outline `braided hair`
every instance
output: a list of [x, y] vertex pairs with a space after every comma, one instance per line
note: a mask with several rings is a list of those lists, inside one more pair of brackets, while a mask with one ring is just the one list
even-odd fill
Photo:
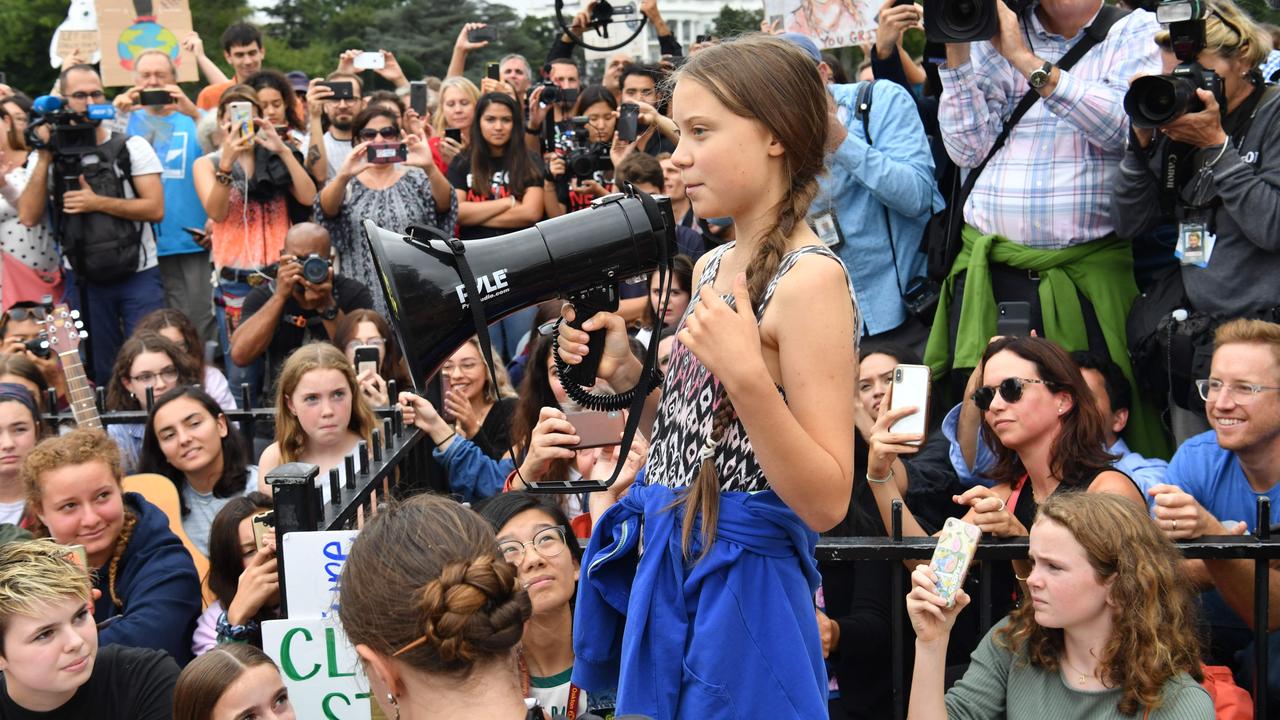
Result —
[[[746, 267], [749, 293], [753, 308], [758, 308], [790, 245], [790, 237], [803, 220], [819, 190], [817, 178], [822, 171], [828, 132], [827, 93], [813, 61], [793, 44], [762, 34], [746, 35], [699, 52], [672, 76], [673, 84], [688, 78], [706, 89], [732, 113], [760, 123], [783, 147], [784, 176], [788, 184], [783, 198], [774, 209], [774, 222], [766, 229]], [[701, 516], [702, 556], [709, 550], [716, 526], [721, 485], [714, 462], [717, 447], [736, 418], [736, 412], [722, 385], [716, 380], [717, 399], [711, 430], [700, 454], [702, 461], [697, 477], [676, 504], [683, 507], [682, 543], [686, 557], [692, 557], [693, 528]]]
[[108, 566], [108, 587], [109, 595], [115, 607], [123, 613], [124, 607], [124, 601], [117, 595], [115, 587], [119, 565], [138, 522], [137, 515], [130, 510], [126, 510], [120, 534], [114, 546], [113, 553]]

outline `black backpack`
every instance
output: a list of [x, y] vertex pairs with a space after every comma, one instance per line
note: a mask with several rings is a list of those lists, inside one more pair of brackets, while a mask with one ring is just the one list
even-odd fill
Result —
[[[61, 213], [60, 242], [75, 274], [95, 283], [105, 284], [118, 282], [132, 276], [137, 270], [142, 249], [142, 224], [102, 213], [74, 214]], [[131, 176], [131, 163], [126, 136], [113, 132], [108, 140], [80, 158], [81, 173], [94, 192], [105, 197], [126, 198], [125, 186]], [[60, 192], [79, 188], [79, 181], [66, 178], [59, 181]]]

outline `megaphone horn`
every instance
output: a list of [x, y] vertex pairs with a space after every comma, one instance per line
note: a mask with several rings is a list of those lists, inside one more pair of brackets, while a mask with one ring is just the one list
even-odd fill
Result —
[[[409, 236], [381, 228], [366, 219], [365, 224], [377, 272], [389, 302], [392, 324], [406, 355], [415, 384], [420, 388], [454, 350], [476, 332], [469, 303], [479, 302], [488, 323], [552, 298], [596, 287], [614, 286], [622, 280], [654, 270], [660, 258], [675, 255], [675, 224], [669, 199], [632, 191], [600, 198], [586, 209], [537, 223], [534, 227], [491, 238], [463, 241], [449, 238], [435, 229], [415, 228]], [[462, 283], [456, 256], [463, 254], [475, 280], [474, 288]]]

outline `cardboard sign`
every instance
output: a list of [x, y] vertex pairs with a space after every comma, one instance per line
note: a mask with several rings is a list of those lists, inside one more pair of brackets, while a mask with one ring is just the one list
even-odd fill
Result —
[[136, 2], [132, 0], [95, 0], [98, 24], [101, 59], [101, 72], [105, 87], [132, 86], [134, 82], [133, 60], [148, 50], [158, 50], [167, 54], [175, 64], [178, 82], [193, 82], [199, 79], [195, 59], [191, 53], [181, 48], [181, 41], [193, 28], [191, 15], [187, 0], [156, 0]]
[[368, 680], [363, 674], [358, 656], [335, 619], [290, 619], [262, 622], [263, 650], [276, 662], [289, 693], [289, 699], [299, 718], [323, 718], [327, 720], [370, 720], [371, 704]]
[[816, 0], [764, 0], [764, 17], [782, 32], [795, 32], [808, 36], [822, 49], [855, 46], [874, 42], [878, 11], [882, 2], [877, 0], [831, 0], [827, 2]]
[[339, 579], [357, 530], [343, 531], [289, 532], [283, 539], [283, 550], [285, 561], [285, 574], [284, 581], [290, 618], [329, 618], [337, 615]]

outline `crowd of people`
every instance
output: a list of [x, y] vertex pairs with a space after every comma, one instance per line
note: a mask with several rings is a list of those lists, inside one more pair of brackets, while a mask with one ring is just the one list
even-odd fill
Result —
[[[847, 69], [806, 35], [774, 30], [680, 46], [654, 0], [642, 1], [663, 55], [655, 65], [618, 52], [590, 79], [574, 53], [594, 14], [584, 8], [537, 68], [521, 55], [501, 56], [477, 86], [465, 73], [488, 44], [463, 26], [442, 76], [411, 79], [385, 48], [375, 70], [357, 70], [361, 49], [343, 51], [323, 78], [269, 66], [260, 28], [237, 21], [219, 39], [229, 76], [188, 36], [206, 84], [193, 101], [179, 85], [171, 56], [150, 50], [133, 58], [134, 86], [107, 91], [96, 66], [71, 58], [52, 91], [66, 104], [62, 116], [31, 100], [47, 88], [0, 88], [0, 717], [294, 718], [287, 687], [263, 645], [262, 622], [282, 618], [277, 538], [257, 521], [274, 508], [268, 473], [292, 461], [317, 465], [326, 503], [331, 469], [344, 477], [390, 407], [423, 433], [452, 497], [399, 492], [360, 529], [340, 578], [341, 620], [385, 717], [747, 717], [877, 719], [892, 716], [893, 612], [906, 611], [909, 717], [1207, 718], [1280, 685], [1280, 640], [1255, 647], [1254, 564], [1240, 559], [1185, 560], [1173, 542], [1258, 531], [1258, 497], [1280, 521], [1280, 297], [1270, 279], [1280, 268], [1279, 124], [1280, 30], [1259, 24], [1230, 0], [1207, 0], [1199, 54], [1188, 58], [1183, 27], [1162, 28], [1150, 4], [1044, 0], [1017, 8], [995, 1], [998, 29], [992, 39], [948, 43], [924, 63], [903, 50], [903, 35], [924, 24], [921, 5], [885, 1], [865, 67]], [[586, 317], [555, 300], [491, 325], [493, 368], [478, 336], [453, 349], [434, 377], [414, 377], [386, 295], [363, 222], [394, 230], [428, 225], [465, 243], [530, 227], [627, 188], [669, 198], [677, 224], [670, 270], [621, 284], [619, 309]], [[817, 562], [820, 536], [887, 536], [902, 502], [901, 533], [925, 538], [962, 519], [989, 537], [1029, 537], [1029, 553], [947, 593], [933, 567], [911, 563], [911, 592], [896, 595], [886, 561]], [[640, 383], [651, 343], [662, 375], [633, 442], [583, 448], [584, 409], [571, 399], [591, 332], [605, 338], [593, 392], [620, 395]], [[1129, 86], [1182, 64], [1219, 79], [1200, 88], [1183, 78], [1186, 105], [1155, 124], [1130, 114]], [[50, 341], [57, 304], [77, 308], [88, 336], [77, 350]], [[933, 381], [924, 404], [894, 403], [905, 369], [925, 366]], [[537, 483], [612, 479], [603, 491], [538, 495]], [[232, 418], [248, 406], [274, 408], [274, 424], [243, 433]], [[141, 476], [172, 483], [172, 508], [129, 483]], [[1280, 569], [1272, 569], [1266, 630], [1280, 629]], [[967, 607], [980, 590], [992, 599], [989, 631]], [[1271, 677], [1252, 676], [1256, 654], [1269, 655]], [[89, 110], [110, 104], [114, 118], [89, 123]], [[105, 431], [91, 396], [104, 387]]]

